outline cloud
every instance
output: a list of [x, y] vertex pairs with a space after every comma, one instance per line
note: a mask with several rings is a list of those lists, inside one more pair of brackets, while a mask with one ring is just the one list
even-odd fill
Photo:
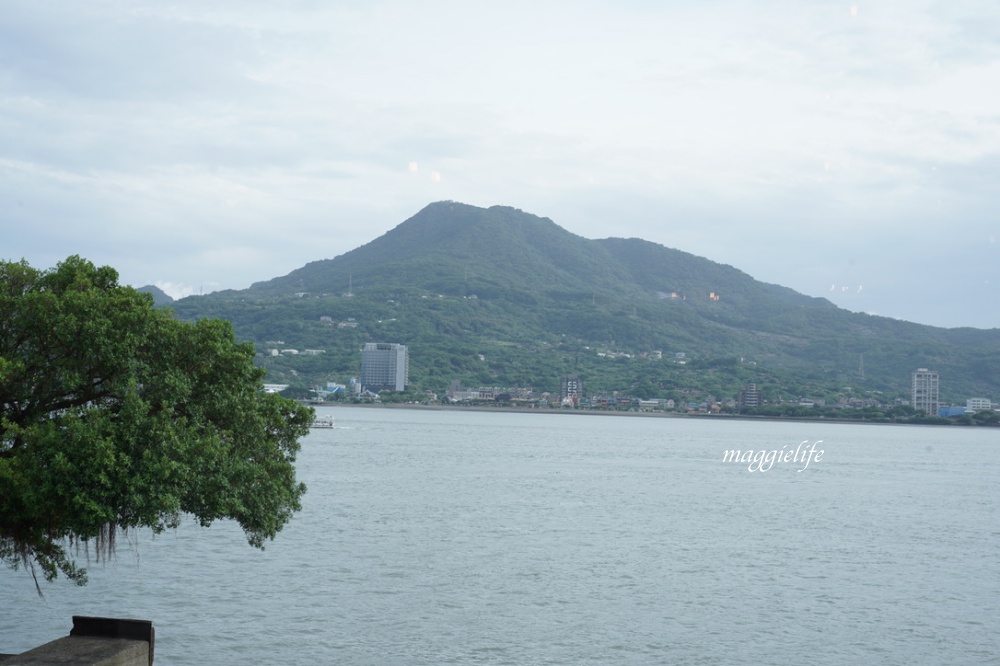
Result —
[[[966, 289], [989, 263], [962, 243], [997, 231], [993, 203], [1000, 147], [1000, 98], [984, 84], [1000, 77], [995, 4], [975, 1], [856, 3], [817, 4], [718, 2], [699, 4], [513, 2], [492, 7], [447, 0], [280, 4], [251, 2], [93, 3], [66, 5], [14, 2], [0, 16], [0, 199], [6, 253], [47, 266], [75, 252], [117, 267], [129, 282], [241, 288], [364, 244], [437, 199], [509, 205], [542, 215], [582, 236], [640, 236], [736, 266], [761, 279], [824, 297], [831, 282], [864, 282], [867, 307], [939, 323], [1000, 325]], [[929, 307], [911, 287], [930, 278], [913, 256], [935, 255], [948, 304]], [[843, 268], [851, 257], [864, 257], [855, 274]]]

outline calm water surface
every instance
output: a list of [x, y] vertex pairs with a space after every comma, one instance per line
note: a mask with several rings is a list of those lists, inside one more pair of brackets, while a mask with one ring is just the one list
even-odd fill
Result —
[[[224, 523], [205, 530], [191, 523], [161, 537], [135, 534], [109, 566], [92, 565], [90, 585], [48, 584], [42, 601], [24, 571], [0, 570], [0, 652], [19, 652], [67, 634], [74, 614], [150, 619], [157, 629], [156, 664], [997, 664], [1000, 653], [1000, 474], [997, 462], [1000, 431], [979, 429], [377, 409], [337, 408], [337, 429], [314, 431], [304, 440], [298, 474], [309, 486], [303, 510], [263, 553], [247, 546], [238, 527]], [[823, 458], [799, 473], [800, 464], [776, 464], [764, 474], [722, 459], [725, 449], [793, 449], [802, 441], [822, 441]]]

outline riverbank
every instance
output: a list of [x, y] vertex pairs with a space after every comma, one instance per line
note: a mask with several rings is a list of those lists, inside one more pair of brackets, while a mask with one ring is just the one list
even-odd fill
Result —
[[889, 426], [951, 426], [960, 424], [948, 423], [926, 423], [907, 421], [891, 421], [860, 418], [831, 418], [823, 416], [809, 417], [787, 417], [763, 415], [723, 413], [694, 413], [655, 411], [638, 411], [572, 408], [551, 409], [547, 408], [507, 406], [423, 404], [411, 403], [352, 403], [334, 402], [332, 403], [306, 403], [314, 407], [357, 407], [373, 409], [397, 409], [443, 411], [502, 412], [525, 414], [551, 414], [585, 416], [611, 416], [653, 418], [674, 418], [720, 420], [745, 420], [761, 422], [783, 422], [842, 423]]

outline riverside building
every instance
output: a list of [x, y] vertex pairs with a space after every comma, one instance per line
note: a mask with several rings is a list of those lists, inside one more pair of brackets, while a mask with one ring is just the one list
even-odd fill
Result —
[[925, 368], [919, 368], [911, 374], [911, 406], [918, 411], [922, 411], [931, 416], [937, 416], [940, 407], [939, 392], [939, 374], [935, 371], [931, 371]]
[[408, 384], [408, 348], [404, 345], [393, 343], [366, 343], [362, 349], [361, 384], [365, 389], [375, 392], [382, 390], [402, 391], [406, 389]]

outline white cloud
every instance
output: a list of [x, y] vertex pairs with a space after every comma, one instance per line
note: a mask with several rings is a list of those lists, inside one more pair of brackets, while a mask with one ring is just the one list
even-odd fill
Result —
[[[198, 294], [199, 290], [189, 285], [177, 284], [169, 281], [157, 280], [152, 284], [160, 289], [169, 296], [175, 299], [179, 299]], [[145, 285], [135, 285], [138, 286], [147, 286]]]

